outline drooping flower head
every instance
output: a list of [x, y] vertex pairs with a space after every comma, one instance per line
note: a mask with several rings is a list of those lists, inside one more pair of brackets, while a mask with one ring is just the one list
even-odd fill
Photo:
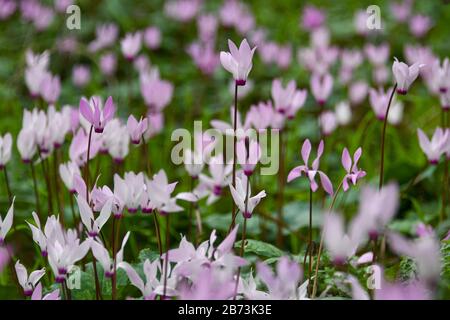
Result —
[[417, 62], [409, 66], [406, 63], [398, 61], [396, 57], [392, 67], [393, 74], [397, 84], [397, 93], [404, 95], [406, 94], [409, 88], [414, 81], [418, 77], [420, 69], [425, 66], [424, 64]]

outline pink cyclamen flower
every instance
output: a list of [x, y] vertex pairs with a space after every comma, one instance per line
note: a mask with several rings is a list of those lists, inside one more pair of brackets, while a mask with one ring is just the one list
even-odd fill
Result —
[[440, 277], [441, 267], [441, 261], [440, 242], [434, 235], [430, 235], [412, 240], [407, 239], [397, 233], [391, 232], [388, 235], [388, 242], [392, 250], [399, 255], [405, 255], [411, 257], [417, 265], [419, 280], [423, 280], [425, 282], [433, 285], [436, 284]]
[[4, 20], [10, 16], [14, 13], [17, 7], [17, 3], [13, 0], [0, 0], [0, 20]]
[[449, 147], [450, 141], [450, 129], [443, 130], [442, 128], [436, 128], [430, 141], [425, 134], [421, 129], [418, 129], [418, 133], [419, 143], [421, 148], [426, 155], [430, 163], [431, 164], [436, 165], [439, 161], [439, 159], [443, 153], [444, 154]]
[[154, 175], [152, 180], [147, 182], [147, 189], [150, 203], [150, 207], [157, 210], [162, 215], [166, 215], [173, 212], [178, 212], [184, 210], [176, 204], [176, 198], [171, 196], [178, 182], [169, 183], [165, 171], [161, 169], [158, 173]]
[[382, 234], [387, 225], [395, 215], [397, 211], [399, 203], [399, 189], [398, 185], [394, 183], [389, 184], [384, 186], [381, 190], [368, 186], [363, 187], [360, 196], [360, 203], [357, 216], [352, 220], [352, 231], [355, 235], [355, 239], [361, 239], [368, 238], [375, 241], [381, 233]]
[[111, 215], [112, 207], [112, 199], [107, 200], [100, 213], [98, 217], [95, 220], [93, 212], [91, 208], [84, 198], [84, 197], [79, 195], [76, 199], [77, 201], [81, 219], [87, 231], [89, 237], [96, 238], [100, 233], [100, 231]]
[[314, 97], [319, 104], [320, 105], [324, 105], [326, 101], [330, 95], [332, 91], [333, 85], [333, 79], [331, 75], [330, 74], [326, 74], [322, 76], [318, 74], [313, 74], [311, 78], [311, 90]]
[[389, 56], [390, 48], [388, 44], [386, 43], [381, 44], [378, 46], [374, 46], [376, 45], [370, 43], [365, 45], [364, 50], [368, 60], [372, 65], [376, 67], [380, 67], [384, 65], [386, 62]]
[[270, 299], [275, 300], [288, 300], [299, 298], [297, 293], [299, 283], [303, 275], [302, 270], [297, 261], [291, 261], [287, 256], [283, 256], [278, 261], [276, 268], [276, 275], [267, 264], [261, 262], [257, 263], [257, 274], [263, 283], [267, 286]]
[[121, 40], [121, 49], [124, 56], [127, 60], [132, 61], [136, 56], [140, 50], [142, 45], [142, 35], [139, 31], [135, 33], [130, 33], [126, 34], [125, 38]]
[[432, 226], [431, 225], [427, 225], [422, 222], [420, 222], [416, 227], [416, 231], [415, 229], [416, 234], [418, 237], [422, 237], [435, 236], [435, 234]]
[[226, 52], [222, 51], [220, 54], [220, 60], [224, 69], [233, 74], [233, 77], [237, 86], [243, 86], [246, 84], [247, 78], [252, 68], [252, 60], [256, 47], [251, 49], [246, 39], [241, 42], [239, 49], [236, 46], [231, 40], [228, 40], [228, 44], [230, 52]]
[[200, 4], [201, 6], [202, 1], [198, 0], [173, 0], [165, 2], [164, 11], [167, 16], [172, 18], [175, 20], [182, 22], [187, 22], [194, 19], [200, 9]]
[[350, 85], [349, 92], [349, 97], [350, 101], [353, 105], [357, 105], [364, 101], [366, 97], [369, 90], [369, 87], [366, 82], [362, 81], [357, 81]]
[[409, 66], [403, 62], [399, 62], [396, 57], [392, 67], [392, 71], [396, 81], [397, 85], [397, 93], [404, 95], [406, 94], [409, 88], [416, 78], [418, 77], [420, 69], [426, 65], [417, 62]]
[[133, 115], [130, 115], [127, 122], [127, 127], [131, 140], [132, 143], [138, 145], [141, 141], [144, 133], [147, 131], [148, 127], [148, 122], [147, 118], [142, 119], [142, 117], [138, 122], [136, 119]]
[[169, 82], [164, 80], [156, 79], [150, 79], [142, 78], [140, 85], [141, 93], [146, 104], [149, 108], [152, 113], [161, 112], [170, 102], [172, 98], [174, 89], [173, 84]]
[[197, 26], [200, 40], [204, 42], [209, 42], [213, 40], [214, 40], [217, 31], [218, 23], [218, 18], [213, 14], [204, 14], [200, 16], [199, 16], [197, 20]]
[[289, 182], [299, 177], [304, 173], [310, 181], [310, 186], [312, 191], [314, 192], [318, 189], [318, 185], [315, 179], [316, 174], [319, 174], [321, 184], [323, 188], [329, 195], [333, 195], [333, 187], [331, 182], [326, 174], [318, 169], [319, 167], [320, 157], [322, 156], [324, 148], [324, 143], [322, 139], [320, 142], [317, 151], [317, 155], [316, 159], [312, 163], [311, 169], [310, 167], [309, 169], [308, 162], [311, 150], [311, 144], [309, 140], [310, 139], [306, 139], [303, 144], [301, 151], [301, 155], [304, 162], [304, 165], [299, 166], [291, 170], [288, 175], [287, 181]]
[[404, 0], [399, 2], [394, 2], [390, 4], [391, 11], [390, 11], [398, 22], [406, 22], [410, 15], [411, 14], [413, 1], [411, 0]]
[[119, 251], [117, 252], [115, 257], [111, 258], [107, 249], [102, 244], [97, 241], [92, 241], [91, 245], [91, 249], [93, 254], [95, 258], [101, 265], [104, 271], [105, 278], [112, 278], [116, 270], [116, 266], [121, 264], [123, 260], [124, 248], [129, 238], [130, 232], [128, 231], [125, 235], [122, 241], [122, 244]]
[[319, 124], [323, 135], [326, 136], [330, 135], [337, 127], [338, 125], [337, 119], [335, 113], [332, 111], [329, 110], [322, 112], [319, 117]]
[[117, 66], [117, 61], [116, 57], [114, 53], [109, 53], [102, 55], [100, 58], [100, 68], [103, 74], [107, 76], [108, 76], [112, 75], [115, 71]]
[[148, 27], [144, 32], [143, 39], [144, 43], [149, 49], [154, 50], [159, 48], [161, 41], [161, 32], [159, 28], [157, 27]]
[[381, 88], [378, 89], [380, 90], [370, 89], [369, 92], [369, 101], [372, 108], [378, 120], [383, 121], [384, 121], [386, 114], [386, 112], [388, 105], [390, 95], [393, 89], [389, 88], [386, 92]]
[[90, 81], [91, 77], [91, 73], [89, 67], [82, 65], [77, 65], [73, 67], [72, 76], [72, 80], [75, 86], [79, 87], [83, 87]]
[[261, 149], [259, 145], [256, 140], [250, 140], [247, 136], [246, 138], [237, 142], [236, 149], [238, 163], [243, 169], [245, 175], [250, 177], [253, 173], [255, 168], [261, 157], [262, 153]]
[[258, 205], [262, 198], [266, 197], [266, 194], [264, 190], [260, 192], [256, 195], [252, 197], [251, 194], [251, 189], [250, 185], [247, 181], [248, 177], [243, 177], [242, 179], [237, 177], [236, 180], [236, 187], [233, 187], [230, 183], [229, 187], [234, 201], [236, 205], [242, 213], [244, 218], [248, 219], [252, 217], [252, 214], [256, 206]]
[[432, 23], [430, 17], [423, 15], [419, 14], [414, 16], [410, 19], [409, 26], [411, 32], [414, 36], [419, 38], [424, 36], [430, 29], [432, 27]]
[[325, 214], [323, 226], [324, 243], [329, 252], [335, 265], [344, 265], [350, 257], [354, 255], [359, 244], [359, 238], [352, 232], [352, 228], [350, 227], [349, 233], [345, 233], [344, 219], [340, 214], [332, 212]]
[[29, 276], [27, 270], [24, 265], [21, 264], [19, 260], [18, 259], [15, 265], [15, 269], [17, 276], [18, 281], [21, 287], [23, 288], [24, 294], [26, 297], [30, 297], [33, 293], [33, 291], [35, 287], [39, 281], [45, 274], [45, 268], [39, 270], [33, 271]]
[[213, 47], [213, 43], [207, 42], [206, 43], [194, 42], [187, 49], [188, 54], [191, 56], [195, 64], [200, 70], [203, 74], [208, 75], [212, 75], [218, 67], [220, 60], [218, 55], [215, 51]]
[[344, 148], [342, 155], [341, 161], [343, 166], [347, 173], [343, 180], [343, 191], [347, 191], [349, 188], [348, 180], [350, 180], [354, 186], [357, 182], [357, 181], [365, 176], [366, 176], [366, 172], [358, 168], [358, 162], [362, 154], [362, 149], [360, 146], [355, 152], [353, 156], [353, 163], [348, 150], [349, 149]]
[[289, 112], [291, 115], [296, 113], [297, 110], [302, 107], [306, 99], [307, 94], [306, 90], [297, 90], [295, 81], [292, 79], [284, 89], [282, 85], [281, 80], [275, 79], [272, 83], [272, 88], [271, 90], [272, 98], [274, 102], [274, 106], [277, 111], [284, 114]]
[[111, 96], [109, 96], [102, 110], [99, 99], [91, 99], [91, 104], [84, 98], [80, 99], [79, 109], [81, 114], [94, 128], [96, 133], [103, 133], [105, 126], [109, 121], [113, 119], [116, 109], [113, 100]]
[[4, 245], [6, 236], [10, 229], [11, 229], [13, 222], [14, 210], [14, 206], [15, 198], [14, 198], [10, 207], [4, 219], [0, 216], [0, 247]]
[[44, 300], [48, 301], [61, 300], [61, 298], [59, 294], [59, 289], [57, 289], [49, 293], [44, 296], [42, 294], [42, 284], [40, 283], [38, 283], [35, 288], [32, 295], [31, 296], [31, 300]]
[[61, 179], [65, 185], [68, 189], [70, 193], [74, 194], [76, 191], [74, 184], [74, 179], [75, 175], [81, 176], [81, 172], [77, 164], [73, 162], [69, 162], [66, 164], [61, 164], [59, 167], [59, 172]]
[[2, 170], [10, 160], [11, 158], [12, 141], [12, 137], [10, 133], [8, 133], [3, 136], [3, 138], [0, 134], [0, 170]]
[[309, 31], [316, 29], [322, 26], [325, 20], [325, 15], [323, 11], [311, 5], [309, 5], [304, 7], [302, 18], [302, 22], [303, 28]]
[[40, 94], [45, 101], [50, 104], [54, 104], [58, 100], [61, 90], [61, 85], [60, 81], [59, 76], [55, 76], [53, 77], [50, 73], [46, 73], [46, 74], [43, 78], [40, 87]]
[[37, 147], [35, 134], [33, 130], [34, 129], [27, 127], [29, 128], [23, 128], [19, 133], [17, 140], [17, 147], [21, 156], [22, 161], [25, 163], [30, 163], [32, 160], [37, 151]]

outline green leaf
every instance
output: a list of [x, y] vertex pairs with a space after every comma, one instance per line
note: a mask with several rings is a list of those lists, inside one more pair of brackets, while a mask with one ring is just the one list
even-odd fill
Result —
[[148, 248], [141, 250], [138, 257], [139, 261], [144, 262], [148, 259], [151, 263], [152, 262], [160, 258], [160, 256], [158, 252], [153, 251]]
[[[284, 253], [283, 251], [270, 244], [261, 241], [255, 240], [246, 240], [246, 244], [244, 248], [245, 252], [248, 253], [253, 253], [259, 256], [262, 256], [268, 258], [280, 257], [285, 254]], [[235, 247], [237, 248], [241, 248], [241, 241], [239, 241], [235, 243]]]

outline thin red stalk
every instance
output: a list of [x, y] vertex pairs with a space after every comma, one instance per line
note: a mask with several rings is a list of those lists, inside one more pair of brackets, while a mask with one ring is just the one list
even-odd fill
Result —
[[40, 150], [38, 150], [38, 152], [41, 164], [41, 168], [43, 173], [47, 189], [47, 195], [48, 209], [49, 213], [53, 213], [52, 195], [51, 188], [50, 180], [48, 171], [45, 164], [46, 164], [46, 162], [43, 158]]
[[[243, 230], [242, 235], [240, 253], [240, 257], [243, 257], [246, 237], [247, 217], [246, 219], [244, 215], [244, 217]], [[250, 181], [250, 177], [248, 177], [247, 180], [246, 188], [245, 209], [243, 214], [246, 214], [248, 205], [249, 191]], [[235, 300], [237, 296], [237, 292], [239, 284], [241, 268], [239, 267], [238, 269], [236, 281], [234, 299]]]
[[162, 257], [162, 243], [160, 229], [159, 222], [157, 216], [156, 217], [157, 213], [156, 211], [152, 213], [154, 220], [156, 234], [157, 238], [158, 248], [160, 256], [161, 259]]
[[[278, 208], [277, 212], [279, 221], [283, 221], [283, 217], [284, 195], [284, 189], [286, 180], [285, 177], [284, 166], [284, 155], [283, 134], [283, 130], [280, 130], [279, 133], [280, 140], [279, 141], [279, 165], [280, 171], [278, 175], [278, 185], [279, 189], [278, 196]], [[282, 229], [278, 223], [277, 228], [277, 244], [280, 248], [283, 244], [283, 240]]]
[[166, 219], [166, 243], [165, 247], [166, 251], [165, 257], [164, 274], [164, 282], [163, 297], [165, 300], [166, 296], [167, 288], [167, 283], [169, 259], [170, 236], [169, 227], [170, 229], [170, 220], [169, 218], [170, 214], [167, 214]]
[[36, 202], [36, 207], [37, 213], [41, 221], [42, 221], [40, 201], [38, 190], [37, 183], [36, 175], [33, 163], [31, 162], [30, 161], [30, 166], [32, 175], [34, 190]]
[[308, 244], [309, 250], [309, 255], [308, 276], [308, 291], [311, 296], [311, 285], [312, 265], [313, 248], [312, 237], [312, 231], [313, 233], [312, 226], [312, 203], [313, 193], [311, 188], [308, 189], [310, 189], [309, 196], [309, 241], [308, 239], [309, 245]]
[[8, 174], [6, 166], [5, 165], [3, 169], [4, 173], [5, 184], [7, 191], [8, 195], [9, 203], [12, 203], [12, 198], [13, 200], [12, 193], [10, 187], [9, 181]]
[[[238, 86], [239, 85], [235, 84], [234, 108], [234, 121], [233, 126], [234, 130], [233, 135], [233, 161], [232, 182], [232, 186], [235, 187], [236, 183], [236, 167], [237, 157], [236, 153], [237, 137], [236, 133], [237, 129], [237, 125], [238, 103]], [[232, 221], [230, 226], [230, 230], [229, 233], [234, 227], [235, 223], [236, 209], [236, 205], [232, 198]]]
[[393, 88], [391, 93], [386, 111], [384, 119], [381, 142], [381, 159], [380, 168], [379, 185], [379, 189], [381, 189], [383, 185], [384, 173], [384, 164], [385, 144], [385, 140], [387, 124], [389, 112], [393, 98], [394, 95], [397, 88], [397, 83], [396, 83]]
[[112, 292], [112, 300], [116, 300], [116, 243], [115, 236], [116, 238], [115, 230], [116, 220], [117, 219], [113, 218], [112, 225], [112, 233], [111, 237], [112, 245], [113, 267], [113, 274], [111, 278]]

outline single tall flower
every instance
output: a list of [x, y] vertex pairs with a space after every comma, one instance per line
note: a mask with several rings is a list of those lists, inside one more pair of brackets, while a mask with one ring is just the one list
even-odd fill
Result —
[[231, 40], [228, 40], [228, 44], [230, 52], [226, 52], [222, 51], [220, 54], [220, 60], [224, 68], [231, 73], [232, 73], [237, 86], [245, 86], [247, 78], [252, 68], [252, 60], [256, 47], [251, 49], [246, 39], [241, 42], [239, 49], [236, 46]]
[[409, 88], [416, 78], [418, 77], [420, 69], [426, 65], [417, 62], [409, 66], [403, 62], [399, 62], [396, 57], [392, 67], [393, 74], [395, 78], [397, 85], [397, 93], [404, 95], [406, 94]]
[[236, 189], [231, 184], [229, 185], [232, 196], [235, 203], [246, 219], [251, 218], [254, 208], [258, 205], [262, 198], [266, 197], [266, 194], [264, 190], [260, 192], [256, 195], [252, 197], [251, 194], [251, 190], [250, 183], [247, 183], [248, 176], [241, 179], [237, 177], [236, 180]]
[[326, 174], [318, 169], [319, 167], [320, 157], [322, 156], [324, 148], [324, 143], [322, 139], [320, 142], [317, 151], [317, 155], [316, 159], [312, 163], [311, 169], [310, 167], [309, 169], [308, 162], [311, 150], [311, 144], [309, 140], [310, 139], [306, 139], [302, 146], [301, 153], [302, 158], [304, 162], [304, 165], [298, 166], [293, 169], [289, 172], [287, 181], [289, 182], [305, 174], [310, 181], [310, 186], [312, 191], [314, 192], [318, 189], [318, 185], [315, 179], [316, 174], [319, 174], [321, 184], [323, 188], [328, 194], [333, 195], [333, 187], [331, 182]]
[[109, 96], [102, 109], [100, 98], [94, 98], [89, 102], [84, 98], [80, 99], [79, 109], [82, 116], [92, 125], [93, 125], [96, 133], [103, 133], [105, 126], [109, 121], [113, 119], [116, 109], [113, 100], [111, 96]]

